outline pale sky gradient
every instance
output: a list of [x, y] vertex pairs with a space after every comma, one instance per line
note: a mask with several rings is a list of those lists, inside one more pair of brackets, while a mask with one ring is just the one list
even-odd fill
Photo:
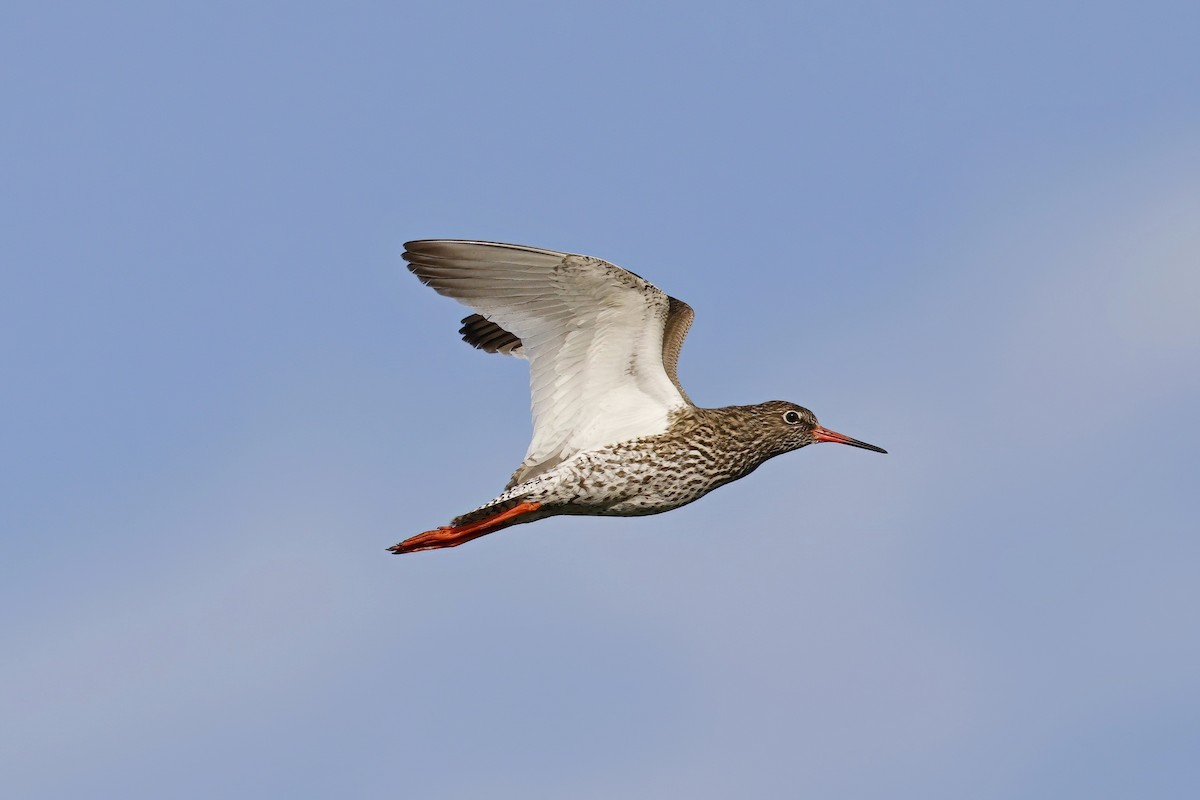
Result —
[[[0, 321], [0, 486], [0, 795], [25, 798], [681, 798], [778, 797], [978, 800], [1200, 796], [1200, 446], [1200, 7], [1193, 3], [498, 4], [494, 3], [15, 3], [0, 11]], [[529, 431], [525, 364], [472, 351], [454, 333], [466, 310], [419, 285], [398, 257], [407, 238], [488, 238], [598, 255], [634, 270], [698, 310], [679, 372], [693, 399], [707, 406], [787, 398], [813, 409], [825, 425], [889, 449], [889, 456], [823, 445], [786, 456], [687, 508], [644, 519], [550, 519], [445, 551], [394, 558], [383, 548], [493, 497], [523, 455]]]

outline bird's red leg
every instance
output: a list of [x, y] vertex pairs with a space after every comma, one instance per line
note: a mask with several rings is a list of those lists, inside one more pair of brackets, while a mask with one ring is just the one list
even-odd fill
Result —
[[391, 553], [398, 554], [453, 547], [517, 523], [518, 519], [541, 508], [542, 504], [535, 502], [523, 502], [515, 506], [497, 514], [469, 524], [460, 526], [445, 526], [413, 536], [396, 545], [388, 548]]

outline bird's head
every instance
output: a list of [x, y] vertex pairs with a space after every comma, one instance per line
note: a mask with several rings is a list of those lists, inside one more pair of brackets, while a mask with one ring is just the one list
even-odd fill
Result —
[[790, 451], [818, 442], [831, 442], [849, 445], [882, 453], [888, 452], [878, 447], [852, 438], [825, 428], [819, 424], [812, 411], [788, 401], [771, 401], [753, 407], [756, 420], [762, 427], [762, 435], [770, 442], [772, 449], [779, 453]]

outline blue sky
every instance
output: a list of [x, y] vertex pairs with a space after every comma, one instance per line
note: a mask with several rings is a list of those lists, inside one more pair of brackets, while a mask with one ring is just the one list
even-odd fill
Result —
[[[2, 407], [0, 531], [0, 770], [8, 797], [764, 798], [1195, 798], [1200, 782], [1200, 591], [1195, 502], [1200, 391], [1200, 14], [1193, 3], [1036, 3], [546, 4], [8, 3], [0, 14]], [[470, 350], [454, 334], [464, 310], [418, 284], [398, 257], [407, 238], [488, 238], [598, 255], [634, 270], [698, 309], [679, 372], [693, 399], [706, 406], [789, 398], [814, 410], [825, 425], [890, 449], [887, 457], [848, 448], [810, 447], [675, 513], [636, 520], [553, 518], [450, 550], [395, 558], [383, 548], [493, 497], [523, 455], [529, 431], [525, 365]]]

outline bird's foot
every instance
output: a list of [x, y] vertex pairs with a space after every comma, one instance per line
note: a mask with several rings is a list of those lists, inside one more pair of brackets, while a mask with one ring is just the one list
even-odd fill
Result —
[[389, 548], [390, 553], [398, 554], [453, 547], [517, 523], [521, 518], [540, 509], [543, 504], [535, 502], [524, 502], [497, 514], [466, 525], [456, 526], [445, 526], [413, 536]]

